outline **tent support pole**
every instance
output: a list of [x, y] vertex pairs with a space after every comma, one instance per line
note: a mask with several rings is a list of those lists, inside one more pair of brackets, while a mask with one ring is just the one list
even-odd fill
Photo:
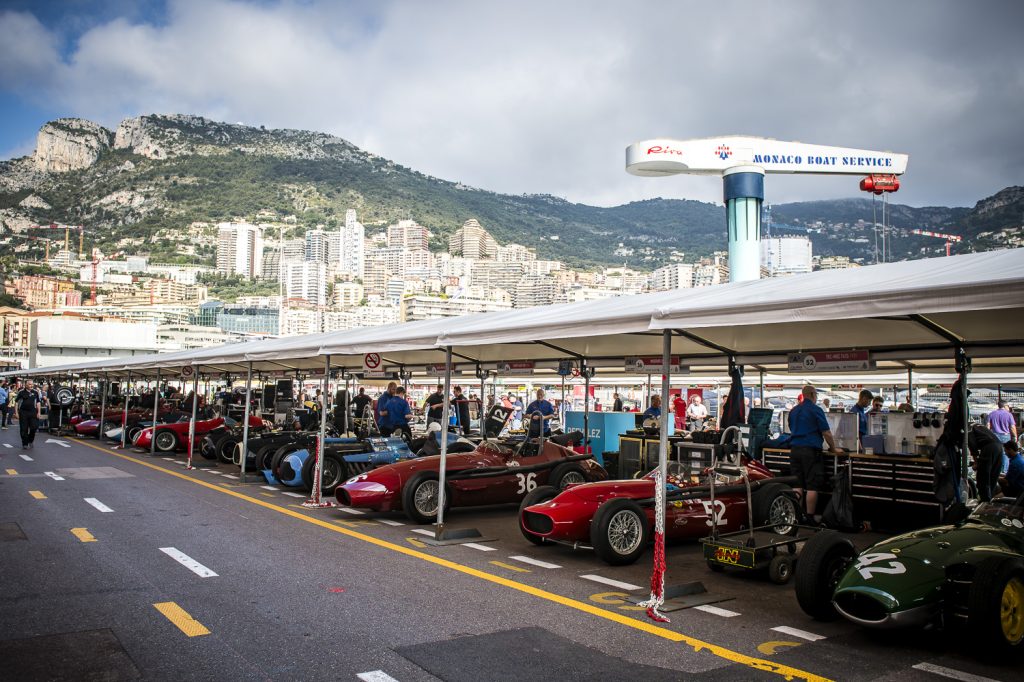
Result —
[[961, 490], [967, 491], [968, 463], [969, 446], [968, 437], [970, 426], [970, 408], [968, 400], [969, 394], [967, 383], [968, 374], [970, 370], [970, 361], [963, 346], [958, 346], [956, 353], [956, 367], [958, 371], [961, 387], [961, 393], [964, 427], [962, 444], [961, 469], [961, 478], [960, 482]]
[[445, 346], [445, 368], [442, 419], [440, 438], [440, 456], [438, 477], [437, 510], [437, 521], [435, 529], [435, 541], [441, 541], [444, 527], [445, 481], [447, 452], [448, 448], [448, 425], [450, 418], [450, 402], [452, 363], [452, 346]]
[[765, 408], [767, 404], [765, 399], [764, 382], [764, 377], [765, 373], [763, 368], [759, 370], [759, 397], [760, 407]]
[[643, 398], [642, 404], [643, 412], [650, 407], [650, 401], [652, 390], [652, 375], [647, 373], [647, 389]]
[[129, 371], [125, 382], [124, 383], [124, 390], [120, 392], [123, 394], [124, 402], [122, 427], [121, 442], [121, 449], [123, 450], [127, 448], [126, 442], [127, 440], [127, 421], [130, 398], [131, 378], [131, 372]]
[[324, 375], [321, 392], [321, 418], [314, 464], [313, 469], [312, 496], [308, 503], [314, 506], [330, 506], [330, 504], [322, 502], [322, 477], [327, 420], [327, 395], [329, 388], [329, 381], [331, 361], [331, 356], [325, 356]]
[[913, 367], [908, 367], [907, 372], [907, 400], [906, 402], [912, 406], [916, 404], [914, 400], [913, 389]]
[[584, 376], [584, 417], [583, 421], [584, 433], [584, 438], [583, 442], [584, 448], [584, 452], [588, 452], [590, 447], [589, 426], [590, 400], [590, 388], [591, 368], [586, 365], [585, 358], [582, 362], [582, 372]]
[[103, 436], [107, 393], [109, 388], [109, 382], [107, 374], [105, 372], [102, 384], [101, 397], [101, 409], [98, 434], [98, 439], [102, 444]]
[[189, 429], [189, 442], [187, 460], [187, 469], [193, 469], [192, 462], [194, 447], [198, 400], [199, 372], [196, 370], [193, 380], [191, 417]]
[[160, 391], [159, 392], [161, 371], [158, 367], [156, 378], [153, 389], [154, 396], [153, 407], [153, 422], [151, 438], [150, 453], [151, 456], [155, 456], [155, 444], [157, 432], [158, 414]]
[[478, 366], [478, 371], [480, 371], [480, 379], [481, 383], [480, 388], [480, 397], [478, 405], [478, 411], [481, 435], [483, 443], [487, 441], [487, 437], [485, 425], [484, 408], [485, 404], [486, 384], [488, 373], [485, 371], [481, 371]]
[[241, 445], [240, 462], [240, 483], [246, 483], [246, 462], [248, 449], [249, 421], [251, 410], [252, 363], [251, 361], [247, 363], [247, 371], [245, 407], [243, 420], [243, 436]]

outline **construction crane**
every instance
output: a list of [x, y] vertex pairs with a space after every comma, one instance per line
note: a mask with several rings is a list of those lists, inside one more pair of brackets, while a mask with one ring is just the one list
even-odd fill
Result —
[[96, 304], [97, 282], [98, 272], [98, 268], [100, 253], [98, 248], [94, 247], [92, 250], [92, 259], [91, 288], [90, 286], [91, 294], [91, 303], [94, 307]]
[[48, 261], [50, 257], [50, 245], [53, 240], [45, 237], [16, 233], [12, 233], [6, 236], [14, 238], [28, 239], [35, 241], [41, 241], [45, 243], [45, 255], [44, 260]]
[[961, 236], [918, 229], [914, 229], [910, 231], [912, 234], [943, 239], [945, 240], [946, 257], [951, 255], [951, 246], [954, 242], [958, 243], [964, 240]]
[[76, 230], [79, 232], [79, 239], [78, 260], [84, 260], [84, 225], [70, 225], [64, 224], [52, 223], [48, 225], [33, 225], [32, 228], [43, 229], [62, 229], [65, 231], [64, 250], [70, 254], [70, 230]]

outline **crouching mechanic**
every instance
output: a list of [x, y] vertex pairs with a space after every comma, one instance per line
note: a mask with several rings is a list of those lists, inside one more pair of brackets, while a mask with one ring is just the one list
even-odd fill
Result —
[[814, 386], [803, 386], [802, 394], [803, 400], [789, 413], [789, 426], [792, 437], [790, 457], [792, 473], [797, 479], [794, 489], [804, 500], [804, 522], [817, 522], [815, 516], [819, 492], [824, 488], [825, 482], [824, 458], [822, 453], [823, 441], [828, 444], [829, 452], [836, 453], [842, 452], [836, 445], [824, 412], [817, 404], [817, 393]]

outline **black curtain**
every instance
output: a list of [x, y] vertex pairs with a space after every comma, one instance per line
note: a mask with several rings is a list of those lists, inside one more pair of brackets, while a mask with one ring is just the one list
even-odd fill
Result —
[[746, 423], [745, 399], [742, 382], [742, 369], [738, 366], [732, 366], [730, 370], [731, 384], [726, 403], [723, 407], [722, 415], [719, 426], [722, 430], [733, 425]]

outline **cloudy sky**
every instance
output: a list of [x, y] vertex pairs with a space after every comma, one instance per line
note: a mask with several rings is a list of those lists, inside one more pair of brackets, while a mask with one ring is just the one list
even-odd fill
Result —
[[[910, 166], [896, 201], [917, 205], [968, 205], [1010, 184], [1024, 184], [1024, 39], [1024, 3], [1017, 0], [814, 2], [810, 0], [554, 2], [260, 0], [256, 1], [0, 0], [0, 159], [31, 153], [35, 132], [47, 119], [80, 116], [114, 127], [124, 117], [148, 113], [192, 113], [230, 122], [328, 131], [419, 171], [499, 192], [553, 194], [584, 203], [609, 205], [658, 196], [719, 201], [721, 181], [697, 177], [635, 178], [623, 172], [624, 147], [632, 141], [661, 136], [692, 138], [734, 133], [910, 153]], [[769, 202], [857, 196], [857, 178], [771, 176], [766, 187]]]

